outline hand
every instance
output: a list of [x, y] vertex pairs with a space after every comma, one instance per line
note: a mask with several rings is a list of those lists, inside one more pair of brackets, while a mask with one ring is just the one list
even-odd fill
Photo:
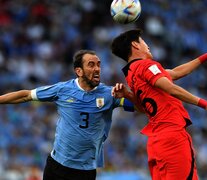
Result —
[[113, 87], [111, 92], [112, 96], [114, 96], [116, 98], [122, 98], [127, 96], [127, 92], [128, 94], [129, 92], [125, 85], [121, 83], [115, 83], [117, 84]]

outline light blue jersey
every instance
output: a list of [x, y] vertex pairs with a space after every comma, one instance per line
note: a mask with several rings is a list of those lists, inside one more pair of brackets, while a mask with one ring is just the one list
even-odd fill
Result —
[[32, 97], [34, 100], [45, 101], [51, 101], [56, 103], [59, 116], [57, 124], [54, 145], [51, 155], [56, 161], [63, 165], [67, 167], [78, 169], [87, 170], [95, 169], [98, 167], [103, 167], [104, 162], [103, 159], [103, 145], [108, 135], [111, 125], [112, 117], [112, 113], [113, 109], [121, 105], [121, 101], [111, 96], [111, 87], [103, 84], [102, 83], [90, 92], [85, 91], [80, 87], [78, 83], [78, 79], [74, 79], [66, 82], [62, 82], [49, 86], [45, 86], [32, 90]]

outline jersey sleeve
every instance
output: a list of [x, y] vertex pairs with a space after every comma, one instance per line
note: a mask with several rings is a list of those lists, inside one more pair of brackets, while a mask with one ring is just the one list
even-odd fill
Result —
[[134, 112], [135, 107], [133, 103], [127, 99], [126, 98], [122, 98], [121, 101], [121, 103], [125, 111], [132, 112]]
[[31, 95], [33, 100], [44, 101], [54, 101], [58, 99], [58, 93], [61, 87], [61, 83], [59, 83], [52, 85], [48, 86], [44, 86], [36, 88], [31, 91]]
[[132, 102], [125, 98], [120, 98], [122, 99], [115, 99], [116, 103], [118, 103], [117, 106], [119, 107], [123, 107], [125, 111], [134, 112], [134, 108], [135, 110], [134, 105]]
[[163, 74], [164, 69], [163, 68], [159, 63], [151, 61], [150, 63], [146, 63], [146, 64], [143, 71], [142, 70], [142, 75], [146, 81], [150, 83], [150, 84], [154, 86], [155, 82], [160, 78], [165, 76], [164, 72]]

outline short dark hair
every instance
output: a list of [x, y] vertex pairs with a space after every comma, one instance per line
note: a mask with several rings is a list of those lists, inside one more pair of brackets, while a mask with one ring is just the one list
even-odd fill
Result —
[[80, 50], [76, 52], [73, 57], [73, 63], [74, 69], [78, 67], [84, 68], [83, 67], [83, 63], [82, 59], [83, 61], [83, 56], [86, 54], [96, 55], [95, 51], [89, 50]]
[[135, 30], [130, 30], [125, 32], [121, 34], [115, 38], [114, 39], [111, 44], [111, 50], [113, 54], [121, 58], [127, 62], [128, 62], [128, 59], [132, 52], [131, 51], [131, 44], [134, 40], [135, 41], [139, 42], [139, 37], [141, 36], [142, 32], [142, 30], [140, 29], [133, 29]]

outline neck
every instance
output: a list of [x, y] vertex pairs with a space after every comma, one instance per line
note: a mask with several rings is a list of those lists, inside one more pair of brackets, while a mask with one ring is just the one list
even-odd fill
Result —
[[146, 54], [139, 53], [137, 54], [133, 54], [129, 57], [128, 62], [130, 62], [135, 59], [152, 59], [152, 56], [149, 56], [149, 55], [145, 53]]
[[81, 89], [85, 91], [90, 91], [94, 89], [95, 88], [90, 86], [84, 81], [82, 80], [84, 79], [78, 78], [76, 80], [77, 84], [79, 87]]

